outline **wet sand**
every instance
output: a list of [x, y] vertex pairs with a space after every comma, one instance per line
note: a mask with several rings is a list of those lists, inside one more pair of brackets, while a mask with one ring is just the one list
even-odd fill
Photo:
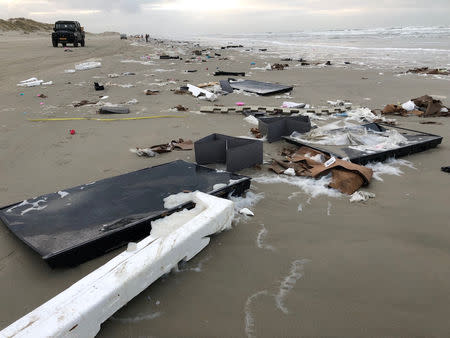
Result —
[[[397, 118], [400, 126], [441, 135], [445, 139], [437, 148], [407, 157], [414, 167], [396, 165], [404, 172], [400, 176], [382, 175], [383, 181], [373, 180], [366, 189], [377, 195], [366, 203], [350, 204], [348, 197], [310, 196], [293, 185], [252, 183], [252, 191], [265, 197], [252, 208], [256, 216], [237, 222], [232, 230], [216, 235], [206, 249], [180, 269], [152, 285], [104, 324], [98, 336], [111, 337], [187, 337], [244, 336], [255, 337], [290, 336], [449, 336], [450, 288], [450, 238], [448, 202], [449, 175], [440, 171], [441, 166], [450, 164], [448, 118], [435, 118], [443, 125], [422, 125], [417, 117]], [[240, 100], [252, 105], [280, 106], [283, 101], [304, 102], [318, 106], [329, 100], [346, 99], [357, 105], [379, 108], [425, 94], [447, 96], [450, 88], [449, 81], [411, 75], [398, 77], [392, 72], [333, 67], [316, 69], [291, 67], [287, 70], [266, 72], [251, 69], [250, 62], [261, 68], [266, 64], [256, 56], [234, 50], [217, 51], [231, 60], [210, 59], [205, 63], [187, 63], [177, 60], [156, 60], [154, 65], [120, 62], [156, 52], [172, 52], [169, 46], [133, 46], [117, 37], [90, 37], [85, 48], [72, 48], [73, 52], [52, 48], [49, 36], [3, 36], [0, 43], [0, 205], [7, 205], [32, 197], [178, 159], [194, 161], [194, 151], [174, 152], [153, 158], [138, 158], [129, 148], [158, 144], [180, 137], [195, 140], [214, 132], [237, 136], [248, 135], [250, 126], [239, 114], [204, 114], [168, 111], [180, 103], [194, 111], [210, 103], [185, 95], [176, 95], [170, 91], [188, 82], [194, 84], [219, 80], [211, 75], [216, 69], [252, 72], [249, 79], [296, 84], [290, 98], [246, 96], [236, 93], [221, 97], [214, 103], [229, 106]], [[60, 292], [119, 252], [114, 252], [71, 269], [52, 269], [1, 225], [0, 230], [0, 326], [4, 327]], [[73, 101], [98, 99], [98, 95], [108, 95], [110, 103], [122, 103], [136, 98], [140, 103], [130, 106], [130, 117], [166, 114], [186, 115], [185, 118], [111, 122], [83, 121], [49, 122], [29, 122], [27, 118], [94, 116], [97, 106], [72, 108]], [[92, 58], [101, 58], [102, 68], [68, 74], [63, 71]], [[55, 84], [47, 87], [21, 88], [16, 83], [34, 76]], [[136, 85], [130, 88], [110, 86], [103, 92], [94, 92], [93, 81]], [[264, 144], [266, 158], [276, 154], [286, 143]], [[240, 173], [253, 177], [273, 175], [265, 169], [246, 169]], [[135, 76], [107, 78], [108, 73], [136, 72]], [[144, 89], [161, 90], [159, 95], [145, 96]], [[165, 86], [149, 85], [161, 81], [176, 80]], [[76, 135], [69, 135], [68, 129], [76, 129]], [[183, 73], [189, 69], [197, 69], [197, 73]], [[43, 92], [47, 99], [37, 98]]]

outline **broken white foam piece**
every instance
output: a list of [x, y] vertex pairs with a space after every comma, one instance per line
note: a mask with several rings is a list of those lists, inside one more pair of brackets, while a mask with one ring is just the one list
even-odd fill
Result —
[[364, 191], [355, 191], [351, 196], [349, 201], [352, 203], [355, 202], [362, 202], [366, 201], [371, 198], [375, 198], [377, 196], [373, 193], [372, 193]]
[[254, 116], [252, 115], [248, 115], [250, 116], [245, 117], [243, 120], [250, 124], [254, 125], [258, 125], [259, 124], [259, 120]]
[[63, 72], [68, 73], [74, 73], [77, 71], [74, 69], [67, 69]]
[[209, 244], [211, 235], [230, 228], [233, 215], [233, 202], [196, 191], [192, 196], [192, 202], [204, 209], [201, 213], [188, 220], [167, 236], [155, 238], [152, 234], [136, 244], [137, 248], [131, 252], [125, 251], [83, 278], [50, 300], [7, 327], [0, 332], [0, 337], [61, 337], [65, 336], [80, 337], [94, 337], [100, 330], [101, 324], [131, 300], [159, 278], [173, 269], [183, 260], [187, 261], [191, 259]]
[[53, 85], [53, 81], [50, 81], [42, 83], [43, 86], [48, 85]]
[[300, 103], [285, 101], [282, 105], [283, 108], [305, 108], [306, 104], [304, 103]]
[[120, 75], [116, 73], [111, 73], [113, 74], [108, 74], [108, 77], [111, 78], [118, 78]]
[[239, 210], [239, 213], [247, 216], [254, 216], [254, 213], [250, 210], [247, 208], [241, 208], [243, 209]]
[[87, 70], [101, 67], [101, 62], [97, 62], [91, 61], [92, 62], [87, 62], [75, 65], [75, 69], [80, 71], [83, 70]]
[[447, 113], [448, 112], [448, 108], [444, 107], [442, 107], [440, 111], [442, 113]]
[[36, 77], [31, 77], [33, 78], [30, 78], [26, 80], [20, 81], [20, 83], [34, 82], [38, 80]]
[[100, 100], [104, 100], [109, 98], [109, 96], [104, 96], [100, 97]]
[[287, 169], [282, 173], [289, 176], [296, 176], [295, 170], [293, 168], [289, 168]]
[[217, 96], [213, 93], [204, 89], [194, 86], [190, 84], [187, 84], [188, 89], [192, 94], [194, 97], [198, 97], [203, 94], [206, 98], [207, 100], [211, 101], [215, 101], [217, 98]]
[[25, 87], [29, 87], [40, 86], [43, 82], [43, 80], [36, 80], [34, 81], [30, 81], [17, 84], [17, 86]]
[[63, 198], [66, 197], [68, 194], [69, 196], [69, 193], [65, 191], [58, 191], [58, 193], [62, 199]]
[[410, 100], [402, 104], [402, 108], [409, 112], [409, 111], [413, 111], [416, 107], [414, 103]]
[[138, 100], [134, 98], [134, 99], [131, 100], [126, 103], [127, 105], [131, 105], [138, 104], [139, 102]]
[[332, 165], [336, 162], [336, 158], [334, 157], [332, 157], [324, 163], [324, 166], [328, 168], [328, 167]]

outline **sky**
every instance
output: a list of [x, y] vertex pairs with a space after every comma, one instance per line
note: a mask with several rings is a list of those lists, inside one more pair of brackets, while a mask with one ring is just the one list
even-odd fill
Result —
[[38, 21], [52, 23], [58, 20], [77, 20], [90, 32], [115, 31], [125, 33], [149, 33], [154, 36], [171, 37], [193, 34], [223, 34], [270, 32], [285, 32], [310, 30], [419, 26], [449, 26], [450, 0], [304, 0], [300, 1], [286, 0], [130, 0], [0, 0], [0, 18], [23, 17], [30, 18]]

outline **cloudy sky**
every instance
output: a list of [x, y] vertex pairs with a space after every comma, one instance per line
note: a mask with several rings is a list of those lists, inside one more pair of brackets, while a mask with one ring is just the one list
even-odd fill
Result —
[[417, 26], [449, 26], [450, 0], [303, 0], [299, 1], [289, 0], [0, 0], [0, 19], [22, 16], [45, 22], [53, 22], [60, 19], [77, 20], [90, 32], [117, 31], [131, 33], [149, 32], [153, 35], [172, 36], [179, 34], [263, 32], [357, 28]]

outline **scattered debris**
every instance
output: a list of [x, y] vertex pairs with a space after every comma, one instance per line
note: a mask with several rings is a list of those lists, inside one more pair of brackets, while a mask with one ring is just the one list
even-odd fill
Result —
[[87, 70], [101, 67], [101, 62], [86, 62], [84, 63], [83, 63], [75, 65], [75, 70], [81, 71], [83, 70]]
[[181, 57], [177, 56], [162, 55], [161, 54], [160, 59], [181, 59], [179, 58]]
[[201, 88], [210, 87], [211, 87], [219, 85], [219, 82], [208, 82], [206, 83], [202, 83], [197, 85], [197, 87]]
[[46, 98], [48, 97], [44, 94], [38, 94], [37, 97], [42, 98]]
[[29, 79], [21, 81], [20, 82], [17, 86], [25, 87], [29, 87], [40, 86], [42, 83], [43, 85], [44, 80], [38, 80], [38, 79], [34, 77]]
[[128, 107], [124, 107], [106, 106], [102, 106], [98, 112], [100, 114], [128, 114], [130, 111]]
[[155, 95], [159, 94], [159, 91], [147, 89], [147, 90], [144, 91], [145, 95]]
[[243, 208], [239, 210], [239, 213], [247, 216], [252, 216], [253, 218], [254, 214], [251, 210], [250, 210], [247, 208]]
[[282, 105], [283, 108], [310, 108], [305, 106], [307, 105], [304, 103], [300, 103], [284, 101]]
[[98, 103], [98, 101], [94, 101], [82, 100], [82, 101], [74, 103], [73, 104], [74, 107], [78, 107], [86, 105], [94, 105]]
[[282, 64], [276, 63], [272, 65], [271, 66], [271, 70], [283, 70], [288, 67], [290, 66], [287, 64]]
[[255, 136], [254, 137], [259, 139], [263, 138], [263, 136], [259, 129], [260, 128], [252, 128], [250, 129], [251, 133]]
[[442, 125], [443, 123], [435, 121], [422, 121], [418, 123], [423, 124], [429, 124]]
[[178, 111], [187, 111], [190, 109], [181, 105], [177, 105], [177, 106], [173, 108], [176, 109]]
[[245, 77], [245, 72], [238, 72], [222, 71], [218, 71], [214, 73], [214, 76], [241, 76]]
[[263, 142], [258, 140], [252, 139], [234, 137], [220, 134], [212, 134], [195, 142], [195, 159], [198, 164], [204, 164], [225, 163], [226, 165], [227, 171], [234, 172], [246, 168], [252, 167], [263, 163]]
[[94, 83], [94, 87], [96, 91], [101, 91], [105, 89], [103, 85], [99, 85], [99, 83], [95, 82]]
[[350, 200], [349, 200], [351, 203], [356, 202], [364, 202], [371, 198], [375, 198], [377, 196], [373, 193], [372, 193], [364, 191], [355, 191], [351, 196]]
[[69, 131], [70, 135], [73, 135], [77, 132], [73, 129], [70, 129]]
[[194, 97], [204, 96], [207, 100], [211, 101], [215, 101], [217, 98], [217, 96], [211, 92], [204, 89], [199, 88], [190, 84], [187, 85], [189, 92], [191, 92]]
[[244, 81], [234, 81], [230, 82], [230, 86], [234, 89], [237, 89], [258, 94], [259, 95], [268, 95], [289, 92], [293, 90], [293, 86], [289, 86], [269, 83], [250, 80], [246, 80]]
[[444, 166], [446, 167], [441, 167], [441, 171], [448, 173], [450, 173], [450, 166]]
[[364, 185], [368, 185], [372, 177], [372, 169], [368, 168], [346, 161], [339, 159], [335, 159], [333, 163], [327, 166], [319, 160], [319, 158], [328, 161], [331, 157], [321, 152], [308, 147], [303, 146], [296, 151], [285, 150], [286, 158], [282, 161], [274, 159], [269, 169], [279, 174], [284, 174], [287, 169], [292, 168], [295, 172], [296, 176], [304, 176], [318, 178], [326, 175], [331, 172], [332, 176], [332, 180], [328, 187], [336, 189], [346, 194], [352, 194]]
[[406, 116], [410, 114], [423, 117], [442, 116], [450, 116], [447, 108], [443, 106], [441, 101], [434, 99], [428, 95], [423, 96], [410, 100], [399, 106], [400, 105], [390, 104], [386, 105], [382, 112], [384, 114], [388, 114]]
[[421, 74], [436, 75], [450, 75], [450, 71], [447, 69], [430, 69], [427, 67], [421, 67], [419, 68], [410, 69], [406, 72], [409, 73]]
[[152, 157], [156, 156], [156, 154], [168, 153], [174, 150], [193, 150], [194, 145], [192, 140], [188, 140], [184, 141], [181, 137], [178, 141], [172, 140], [171, 142], [164, 144], [154, 145], [146, 148], [138, 147], [129, 150], [135, 153], [139, 156], [143, 156]]
[[283, 136], [290, 136], [293, 132], [304, 133], [311, 131], [311, 123], [309, 117], [300, 115], [301, 116], [274, 117], [265, 117], [259, 118], [259, 129], [263, 135], [267, 135], [267, 139], [269, 143], [281, 140]]

